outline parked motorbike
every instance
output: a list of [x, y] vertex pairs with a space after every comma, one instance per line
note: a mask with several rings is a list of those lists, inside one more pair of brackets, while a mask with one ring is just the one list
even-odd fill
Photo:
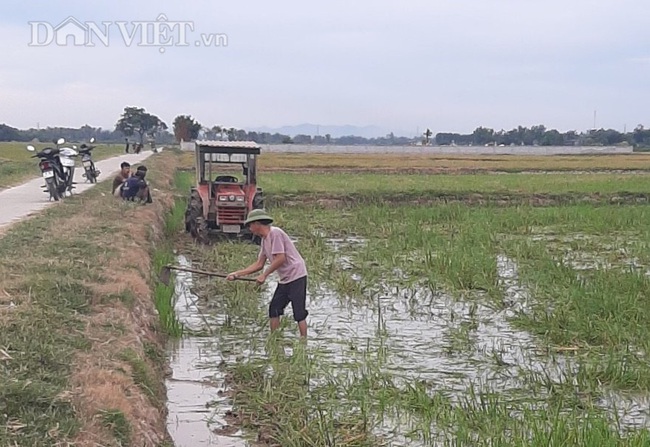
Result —
[[[45, 182], [45, 188], [50, 196], [50, 200], [57, 201], [64, 197], [66, 189], [66, 181], [65, 176], [59, 155], [60, 151], [58, 147], [56, 148], [48, 147], [32, 156], [32, 158], [40, 158], [39, 167]], [[34, 146], [28, 144], [27, 150], [34, 153], [36, 150]], [[64, 143], [64, 139], [60, 139], [56, 142], [57, 146]]]
[[[72, 189], [74, 189], [74, 173], [76, 164], [74, 158], [80, 154], [74, 149], [70, 147], [65, 147], [63, 148], [59, 148], [59, 158], [63, 169], [65, 184], [65, 191], [68, 195], [72, 195]], [[56, 142], [58, 147], [59, 146], [65, 143], [65, 139], [61, 138]]]
[[79, 152], [82, 158], [82, 164], [85, 171], [83, 175], [90, 183], [96, 183], [97, 179], [101, 172], [96, 168], [94, 163], [92, 159], [92, 151], [96, 146], [91, 145], [96, 141], [93, 136], [89, 141], [90, 145], [85, 144], [85, 143], [80, 146]]

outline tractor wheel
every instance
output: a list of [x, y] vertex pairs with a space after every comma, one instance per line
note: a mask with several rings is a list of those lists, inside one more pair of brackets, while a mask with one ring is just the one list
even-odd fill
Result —
[[185, 228], [186, 232], [191, 232], [191, 222], [197, 217], [201, 215], [202, 209], [202, 202], [200, 196], [197, 191], [192, 191], [190, 195], [185, 213]]
[[208, 227], [207, 223], [204, 218], [202, 216], [195, 218], [193, 225], [192, 233], [195, 239], [200, 243], [205, 245], [209, 245]]
[[194, 192], [192, 192], [188, 201], [184, 215], [185, 229], [186, 232], [190, 232], [190, 223], [192, 219], [193, 200], [194, 196]]
[[199, 243], [208, 244], [208, 226], [203, 216], [203, 204], [199, 194], [193, 191], [186, 212], [186, 217], [185, 221], [186, 225], [186, 229]]
[[260, 193], [256, 193], [253, 199], [253, 204], [252, 208], [255, 209], [264, 209], [264, 199], [262, 194]]

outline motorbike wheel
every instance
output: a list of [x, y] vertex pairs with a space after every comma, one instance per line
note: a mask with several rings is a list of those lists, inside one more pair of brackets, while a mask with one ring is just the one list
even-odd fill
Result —
[[59, 179], [59, 181], [55, 183], [57, 192], [60, 199], [65, 197], [65, 193], [67, 189], [67, 184], [65, 180], [63, 179]]
[[87, 168], [85, 172], [86, 172], [86, 177], [91, 184], [94, 183], [98, 182], [97, 181], [94, 170], [91, 168]]
[[70, 167], [68, 172], [67, 187], [67, 191], [72, 195], [73, 184], [74, 178], [74, 173], [75, 169], [74, 167]]
[[46, 182], [48, 193], [49, 191], [50, 198], [54, 199], [55, 201], [59, 201], [60, 197], [59, 198], [59, 193], [57, 188], [55, 182], [50, 179], [49, 178]]

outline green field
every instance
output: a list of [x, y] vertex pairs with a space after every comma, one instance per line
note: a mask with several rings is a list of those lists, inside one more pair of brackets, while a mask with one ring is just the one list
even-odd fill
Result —
[[[8, 143], [2, 142], [0, 145], [0, 188], [4, 188], [15, 185], [30, 178], [38, 176], [40, 172], [38, 166], [38, 160], [30, 157], [34, 154], [26, 150], [27, 143]], [[94, 160], [101, 160], [124, 153], [124, 145], [97, 145], [97, 147], [93, 152], [93, 156]], [[42, 149], [48, 146], [47, 144], [34, 144], [37, 150]], [[80, 166], [80, 160], [76, 163]], [[76, 143], [72, 143], [78, 146], [80, 145]]]
[[[277, 445], [402, 446], [468, 445], [539, 446], [649, 446], [650, 434], [645, 416], [650, 383], [647, 354], [650, 347], [650, 211], [646, 205], [589, 205], [494, 207], [468, 206], [462, 203], [437, 205], [353, 203], [335, 209], [300, 199], [300, 191], [331, 196], [352, 191], [380, 196], [398, 190], [420, 195], [439, 189], [456, 192], [517, 191], [527, 195], [543, 192], [621, 193], [647, 191], [648, 179], [640, 175], [502, 175], [446, 176], [351, 174], [314, 175], [263, 173], [259, 181], [269, 195], [293, 195], [295, 200], [270, 207], [278, 225], [295, 237], [310, 271], [310, 339], [308, 348], [299, 343], [289, 307], [281, 335], [269, 338], [266, 328], [266, 310], [273, 284], [261, 293], [249, 285], [218, 281], [202, 282], [194, 286], [218, 338], [236, 414], [232, 424]], [[188, 246], [183, 251], [201, 268], [225, 271], [240, 268], [255, 258], [257, 247], [223, 242], [207, 250]]]
[[493, 192], [534, 194], [541, 193], [606, 193], [619, 192], [650, 193], [650, 175], [640, 174], [614, 174], [600, 173], [578, 174], [504, 174], [498, 175], [488, 174], [466, 175], [423, 175], [413, 174], [385, 175], [372, 173], [292, 174], [280, 173], [264, 173], [260, 183], [270, 194], [322, 193], [326, 195], [335, 195], [348, 193], [377, 195], [399, 193], [418, 193], [425, 194], [429, 192], [466, 193], [489, 193]]

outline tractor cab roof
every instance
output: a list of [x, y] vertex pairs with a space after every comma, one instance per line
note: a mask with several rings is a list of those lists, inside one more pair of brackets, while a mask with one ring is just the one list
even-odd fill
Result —
[[[261, 151], [261, 146], [252, 141], [222, 141], [200, 140], [195, 143], [197, 182], [200, 184], [220, 182], [214, 179], [213, 175], [219, 171], [229, 171], [233, 165], [240, 165], [242, 168], [242, 173], [245, 180], [242, 182], [236, 182], [242, 185], [256, 184], [257, 178], [256, 159]], [[227, 182], [232, 183], [232, 179]]]
[[230, 141], [208, 140], [201, 140], [195, 142], [197, 152], [205, 154], [237, 154], [258, 155], [260, 154], [261, 146], [252, 141]]

